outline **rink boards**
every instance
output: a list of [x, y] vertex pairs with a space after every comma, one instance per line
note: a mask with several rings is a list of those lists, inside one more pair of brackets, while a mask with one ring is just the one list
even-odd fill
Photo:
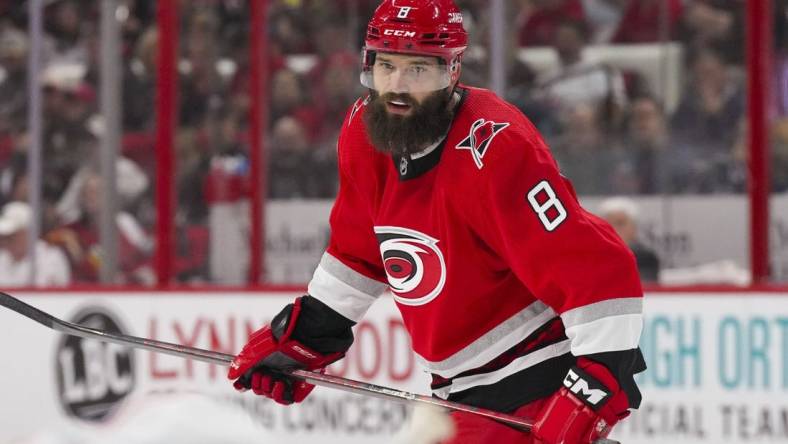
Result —
[[[207, 364], [64, 337], [12, 312], [0, 308], [0, 354], [0, 443], [211, 443], [277, 442], [330, 444], [395, 442], [395, 434], [408, 420], [409, 410], [401, 405], [318, 387], [303, 405], [285, 408], [248, 394], [235, 394], [225, 378], [225, 369]], [[641, 409], [616, 430], [616, 437], [625, 443], [765, 443], [788, 442], [788, 294], [784, 293], [651, 293], [646, 299], [644, 333], [641, 344], [650, 369], [638, 378], [645, 397]], [[19, 293], [24, 300], [56, 316], [108, 330], [231, 353], [239, 349], [250, 332], [266, 322], [295, 294], [275, 293], [108, 293]], [[409, 340], [392, 300], [383, 297], [356, 328], [357, 339], [347, 358], [330, 368], [334, 374], [425, 394], [430, 379], [419, 370], [408, 347]]]

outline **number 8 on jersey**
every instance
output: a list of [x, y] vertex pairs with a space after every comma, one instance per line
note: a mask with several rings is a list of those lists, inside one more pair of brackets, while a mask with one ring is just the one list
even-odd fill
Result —
[[[550, 185], [546, 180], [542, 180], [528, 192], [527, 199], [538, 216], [543, 225], [548, 232], [552, 232], [566, 219], [567, 213], [563, 205]], [[546, 195], [546, 199], [542, 196]]]

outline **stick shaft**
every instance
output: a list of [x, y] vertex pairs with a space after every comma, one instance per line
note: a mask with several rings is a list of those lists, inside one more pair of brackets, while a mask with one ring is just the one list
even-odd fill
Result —
[[[0, 291], [0, 304], [51, 329], [70, 335], [133, 347], [224, 366], [229, 366], [233, 359], [233, 355], [151, 339], [121, 334], [112, 333], [64, 321]], [[530, 431], [533, 425], [533, 421], [511, 415], [417, 394], [345, 378], [303, 370], [293, 370], [286, 373], [313, 384], [363, 395], [371, 396], [406, 403], [415, 402], [437, 406], [451, 410], [479, 415], [498, 421], [525, 431]], [[619, 444], [614, 441], [605, 439], [596, 441], [595, 444]]]
[[[109, 332], [64, 321], [23, 302], [7, 294], [0, 292], [0, 304], [41, 324], [59, 332], [75, 336], [128, 346], [224, 366], [229, 366], [233, 359], [233, 355], [151, 339]], [[389, 388], [350, 379], [303, 370], [292, 370], [287, 373], [316, 385], [403, 402], [417, 402], [440, 406], [452, 410], [474, 413], [500, 421], [525, 430], [530, 430], [532, 422], [524, 419], [501, 413]]]

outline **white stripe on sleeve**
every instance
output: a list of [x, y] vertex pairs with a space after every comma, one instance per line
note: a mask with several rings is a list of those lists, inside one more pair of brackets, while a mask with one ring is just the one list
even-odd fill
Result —
[[387, 285], [373, 280], [348, 267], [332, 256], [326, 253], [316, 269], [312, 279], [308, 285], [308, 293], [345, 317], [355, 322], [359, 322], [369, 308], [386, 289]]
[[590, 322], [575, 325], [566, 328], [567, 337], [571, 340], [571, 351], [575, 356], [579, 356], [612, 351], [618, 351], [629, 350], [637, 347], [639, 342], [643, 324], [642, 315], [638, 313], [603, 317]]

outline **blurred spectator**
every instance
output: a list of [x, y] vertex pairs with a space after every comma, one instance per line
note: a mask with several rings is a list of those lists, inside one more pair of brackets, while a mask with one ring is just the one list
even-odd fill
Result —
[[[67, 224], [73, 222], [81, 217], [83, 212], [81, 195], [86, 181], [96, 175], [99, 168], [97, 155], [88, 160], [73, 174], [64, 190], [60, 190], [56, 207], [60, 221]], [[126, 157], [119, 157], [116, 162], [117, 204], [119, 211], [128, 211], [135, 207], [139, 200], [149, 188], [150, 180], [143, 170], [135, 163]]]
[[623, 77], [617, 68], [583, 59], [583, 48], [588, 39], [588, 29], [584, 23], [576, 21], [563, 21], [557, 26], [554, 47], [559, 57], [560, 67], [541, 75], [537, 83], [537, 97], [545, 103], [558, 116], [564, 115], [577, 105], [584, 104], [591, 106], [600, 118], [606, 132], [615, 129], [620, 119], [621, 112], [627, 101]]
[[[545, 103], [535, 99], [534, 94], [537, 78], [536, 72], [527, 64], [519, 58], [519, 48], [516, 44], [515, 36], [511, 33], [507, 40], [506, 53], [506, 76], [507, 88], [504, 92], [504, 98], [523, 112], [539, 129], [542, 133], [547, 135], [556, 133], [558, 127], [557, 118], [551, 108], [545, 105]], [[484, 72], [483, 80], [478, 85], [486, 88], [490, 83], [486, 76], [490, 74], [489, 65], [489, 60], [477, 60]], [[470, 64], [463, 62], [463, 70], [467, 69]], [[490, 30], [484, 34], [489, 35]], [[489, 25], [489, 19], [485, 23]]]
[[[92, 172], [86, 175], [79, 191], [80, 216], [76, 221], [52, 230], [47, 236], [48, 240], [61, 246], [67, 254], [71, 263], [75, 282], [84, 283], [98, 283], [104, 255], [99, 240], [102, 184], [100, 175]], [[116, 217], [118, 238], [118, 284], [153, 285], [154, 277], [150, 262], [153, 246], [152, 241], [132, 214], [119, 210]]]
[[[235, 119], [232, 114], [227, 114], [220, 123], [213, 118], [206, 118], [201, 133], [188, 129], [181, 129], [176, 136], [176, 159], [177, 169], [176, 180], [175, 251], [174, 275], [178, 282], [203, 283], [208, 281], [209, 234], [208, 229], [208, 203], [205, 192], [205, 187], [211, 162], [211, 150], [221, 153], [233, 154], [236, 150], [227, 146], [225, 136], [237, 144], [238, 135]], [[246, 177], [242, 177], [242, 185]], [[155, 216], [151, 208], [151, 215]]]
[[[185, 224], [183, 220], [176, 220], [175, 248], [174, 269], [175, 279], [179, 282], [202, 284], [210, 281], [208, 266], [209, 255], [210, 231], [206, 225]], [[228, 265], [236, 265], [232, 263]]]
[[630, 0], [582, 0], [583, 9], [586, 13], [588, 23], [592, 30], [592, 35], [591, 42], [598, 44], [608, 43], [612, 38], [619, 26], [625, 9]]
[[185, 57], [180, 66], [181, 75], [180, 112], [180, 125], [194, 127], [201, 123], [210, 109], [217, 109], [222, 108], [226, 91], [226, 83], [218, 71], [218, 56], [219, 48], [217, 47], [218, 17], [210, 9], [201, 9], [195, 13], [189, 23], [185, 44]]
[[59, 287], [70, 285], [71, 271], [67, 260], [63, 252], [41, 240], [35, 240], [35, 281], [31, 281], [32, 262], [29, 256], [30, 238], [29, 227], [33, 219], [32, 211], [27, 203], [19, 202], [11, 202], [3, 206], [0, 216], [0, 287], [23, 287], [32, 285], [38, 287], [54, 286]]
[[742, 41], [745, 35], [745, 0], [695, 0], [688, 2], [681, 20], [679, 33], [681, 40], [687, 44], [687, 50], [696, 51], [706, 48], [714, 48], [726, 57], [728, 62], [738, 64], [744, 64], [744, 51], [745, 45]]
[[[27, 202], [30, 200], [29, 187], [29, 181], [27, 167], [27, 156], [23, 153], [16, 153], [9, 163], [8, 167], [0, 173], [0, 180], [2, 184], [0, 188], [2, 192], [3, 201], [7, 203], [14, 202]], [[57, 226], [61, 223], [56, 204], [62, 193], [62, 189], [54, 189], [48, 186], [45, 181], [42, 191], [41, 212], [39, 216], [41, 223], [41, 233], [47, 233], [53, 228]]]
[[283, 54], [295, 54], [312, 53], [314, 49], [312, 43], [309, 38], [309, 29], [305, 14], [301, 14], [298, 10], [279, 3], [280, 4], [274, 4], [270, 12], [269, 23], [269, 30], [270, 44], [277, 47]]
[[631, 249], [635, 257], [642, 282], [658, 282], [660, 270], [660, 261], [655, 252], [640, 242], [638, 238], [638, 208], [633, 200], [622, 197], [613, 197], [600, 202], [598, 215], [606, 220], [616, 231], [621, 238]]
[[13, 28], [8, 28], [0, 32], [0, 134], [6, 134], [10, 132], [19, 132], [25, 128], [27, 116], [27, 80], [28, 46], [27, 36], [22, 32]]
[[632, 100], [627, 118], [625, 135], [622, 139], [628, 162], [628, 177], [617, 184], [618, 193], [654, 194], [675, 191], [686, 187], [686, 172], [681, 173], [685, 165], [680, 157], [683, 153], [673, 150], [665, 114], [661, 106], [652, 96], [642, 96]]
[[10, 156], [0, 172], [0, 204], [4, 204], [11, 201], [28, 201], [27, 170], [27, 157], [25, 153], [17, 151]]
[[0, 17], [10, 25], [21, 29], [27, 22], [27, 6], [25, 3], [14, 0], [0, 0]]
[[283, 117], [274, 123], [271, 136], [271, 153], [269, 159], [269, 197], [277, 199], [310, 198], [324, 198], [333, 196], [336, 190], [335, 175], [330, 173], [332, 165], [320, 159], [310, 145], [302, 126], [297, 120], [291, 117]]
[[[347, 22], [346, 11], [341, 11], [335, 2], [329, 2], [321, 1], [312, 3], [312, 9], [318, 9], [306, 15], [312, 18], [313, 22], [310, 26], [313, 28], [313, 37], [315, 48], [315, 55], [322, 60], [326, 59], [338, 54], [355, 56], [356, 62], [358, 58], [353, 46], [351, 46], [351, 30]], [[319, 9], [316, 5], [321, 5]]]
[[550, 46], [556, 40], [559, 26], [562, 22], [569, 21], [582, 22], [586, 19], [581, 0], [531, 0], [522, 7], [518, 20], [520, 24], [519, 31], [519, 42], [521, 46]]
[[[772, 183], [772, 191], [778, 193], [783, 193], [788, 191], [788, 119], [782, 119], [772, 123], [772, 135], [770, 148], [771, 154], [771, 160], [769, 164]], [[747, 157], [743, 165], [747, 165]]]
[[85, 42], [83, 37], [92, 32], [98, 32], [95, 20], [95, 5], [86, 6], [83, 2], [72, 0], [54, 0], [47, 5], [45, 29], [49, 37], [47, 44], [51, 47], [51, 54], [46, 57], [47, 63], [70, 64], [78, 64], [86, 68], [89, 59]]
[[620, 162], [621, 153], [619, 149], [612, 144], [600, 126], [598, 118], [593, 108], [584, 104], [575, 106], [569, 113], [564, 133], [552, 144], [552, 150], [562, 174], [570, 179], [578, 193], [586, 195], [602, 195], [614, 192], [617, 174], [616, 170]]
[[708, 192], [723, 191], [727, 186], [725, 178], [720, 176], [719, 169], [731, 161], [731, 150], [736, 135], [737, 125], [744, 112], [744, 92], [742, 80], [729, 70], [722, 58], [713, 50], [703, 50], [694, 55], [691, 65], [691, 78], [680, 104], [671, 119], [671, 127], [674, 134], [677, 149], [683, 150], [692, 166], [692, 180], [686, 191], [699, 192]]
[[[770, 170], [772, 185], [772, 192], [784, 192], [788, 191], [788, 119], [781, 119], [774, 122], [772, 126], [772, 135], [770, 148], [771, 154]], [[746, 166], [748, 158], [746, 156], [742, 164]]]
[[788, 0], [777, 0], [775, 3], [775, 25], [774, 30], [775, 34], [774, 47], [773, 77], [771, 86], [774, 99], [772, 103], [773, 108], [772, 114], [779, 118], [788, 116]]
[[[503, 94], [506, 100], [513, 104], [526, 114], [543, 133], [551, 133], [546, 127], [550, 118], [549, 110], [534, 101], [532, 96], [536, 79], [536, 74], [533, 69], [520, 59], [519, 54], [520, 49], [515, 32], [506, 34], [505, 58], [507, 90]], [[471, 33], [471, 47], [479, 50], [472, 50], [466, 53], [463, 58], [462, 83], [471, 86], [485, 88], [490, 87], [490, 51], [481, 48], [490, 48], [491, 24], [490, 10], [480, 8], [474, 25], [475, 31]], [[516, 15], [517, 2], [508, 2], [506, 14]]]
[[237, 124], [231, 117], [222, 122], [215, 140], [219, 141], [208, 162], [208, 171], [203, 184], [203, 191], [208, 212], [209, 246], [209, 272], [212, 282], [227, 285], [242, 285], [248, 276], [249, 254], [250, 247], [249, 242], [249, 161], [246, 151], [242, 149], [237, 136]]
[[248, 36], [250, 21], [249, 23], [248, 4], [249, 3], [237, 0], [220, 0], [208, 4], [216, 8], [216, 12], [219, 18], [219, 36], [218, 40], [223, 44], [222, 54], [228, 54], [232, 53], [232, 49], [237, 46]]
[[248, 156], [248, 147], [242, 145], [239, 116], [228, 114], [208, 124], [208, 143], [211, 148], [208, 153], [196, 153], [187, 163], [186, 174], [182, 175], [179, 188], [179, 202], [185, 205], [184, 212], [190, 222], [202, 222], [207, 210], [204, 205], [219, 202], [231, 202], [248, 198], [249, 161]]
[[151, 112], [155, 107], [155, 84], [157, 65], [158, 30], [152, 27], [146, 30], [137, 41], [134, 49], [133, 58], [125, 65], [123, 83], [123, 127], [128, 131], [149, 130], [153, 128], [155, 113]]
[[213, 129], [210, 140], [213, 144], [213, 151], [210, 156], [208, 172], [203, 185], [206, 203], [210, 204], [218, 202], [231, 202], [248, 198], [249, 161], [247, 150], [241, 144], [238, 131], [238, 121], [233, 115], [229, 115], [215, 123], [219, 126]]
[[214, 119], [206, 119], [203, 125], [203, 131], [199, 133], [190, 129], [181, 129], [176, 136], [176, 162], [178, 166], [176, 177], [176, 190], [177, 200], [176, 217], [182, 219], [188, 223], [204, 223], [207, 212], [207, 204], [204, 187], [204, 183], [209, 171], [211, 155], [215, 152], [219, 153], [224, 152], [223, 145], [216, 141], [220, 138], [214, 134], [220, 132], [219, 127], [223, 125]]
[[323, 72], [313, 74], [312, 78], [317, 87], [313, 94], [313, 102], [321, 118], [317, 120], [315, 131], [311, 136], [311, 142], [335, 138], [349, 108], [364, 92], [359, 80], [359, 66], [357, 57], [353, 57], [343, 52], [329, 56], [324, 62], [318, 65]]
[[[251, 98], [249, 94], [251, 76], [249, 60], [249, 51], [247, 35], [241, 36], [233, 36], [233, 40], [237, 43], [225, 54], [229, 54], [234, 65], [234, 70], [228, 84], [228, 96], [226, 99], [226, 107], [223, 112], [247, 116], [251, 107]], [[275, 73], [286, 66], [284, 57], [280, 54], [269, 52], [269, 56], [267, 62], [267, 70], [269, 82], [269, 92], [270, 90], [270, 83]], [[267, 100], [270, 107], [270, 92]]]
[[316, 108], [308, 104], [306, 84], [297, 73], [284, 67], [276, 73], [271, 80], [270, 89], [271, 93], [269, 107], [270, 121], [275, 122], [286, 116], [291, 116], [297, 119], [310, 140], [314, 139], [319, 131], [321, 117]]
[[149, 24], [154, 22], [156, 4], [147, 0], [120, 0], [116, 15], [116, 19], [121, 23], [122, 36], [124, 44], [124, 55], [129, 55], [133, 50], [134, 45], [147, 28]]
[[626, 5], [617, 30], [613, 36], [611, 42], [620, 44], [633, 43], [652, 43], [672, 40], [676, 38], [677, 31], [683, 8], [683, 0], [630, 0]]
[[[90, 120], [95, 116], [96, 106], [96, 93], [90, 86], [79, 80], [72, 84], [64, 79], [58, 80], [58, 75], [54, 75], [54, 80], [45, 84], [43, 97], [44, 101], [43, 155], [46, 160], [44, 164], [44, 186], [57, 190], [63, 190], [72, 176], [94, 153], [97, 149], [96, 127], [90, 127], [97, 120]], [[59, 65], [52, 65], [47, 71], [57, 69]]]
[[299, 75], [293, 71], [285, 68], [276, 72], [272, 79], [270, 88], [271, 92], [270, 113], [273, 122], [279, 118], [297, 112], [304, 105], [305, 101], [304, 93], [305, 89], [305, 85]]
[[[770, 155], [768, 165], [771, 182], [771, 192], [783, 192], [788, 191], [788, 119], [780, 119], [772, 122], [769, 147]], [[732, 151], [732, 161], [725, 172], [732, 191], [742, 193], [747, 191], [749, 175], [749, 155], [750, 155], [747, 120], [743, 117], [737, 126], [737, 135]]]

